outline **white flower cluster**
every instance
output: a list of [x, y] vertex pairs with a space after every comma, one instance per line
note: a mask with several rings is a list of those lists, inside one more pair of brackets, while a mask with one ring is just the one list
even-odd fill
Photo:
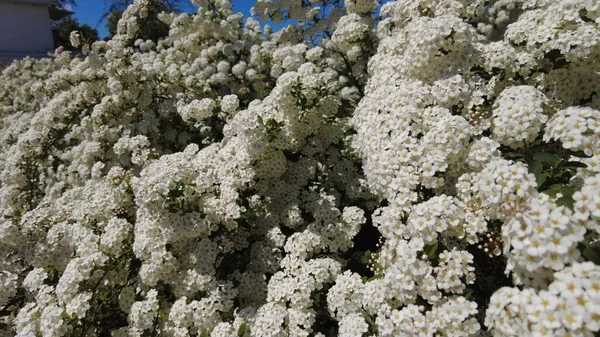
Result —
[[573, 197], [574, 201], [574, 216], [576, 221], [587, 229], [595, 231], [596, 233], [600, 233], [600, 195], [597, 193], [600, 188], [600, 176], [596, 175], [588, 177], [584, 180], [581, 190], [574, 193]]
[[120, 138], [113, 147], [113, 151], [118, 155], [121, 155], [127, 152], [131, 152], [131, 163], [138, 165], [143, 165], [151, 156], [150, 143], [147, 137], [142, 135], [140, 135], [130, 138], [125, 136]]
[[543, 112], [544, 96], [540, 91], [533, 87], [527, 86], [513, 86], [504, 90], [497, 98], [493, 112], [493, 126], [492, 135], [500, 144], [509, 146], [515, 148], [525, 146], [526, 142], [532, 143], [537, 136], [543, 124], [548, 120], [547, 116]]
[[380, 209], [381, 215], [375, 218], [376, 222], [380, 224], [379, 230], [384, 237], [390, 239], [396, 236], [407, 238], [415, 237], [419, 237], [427, 244], [431, 244], [437, 242], [439, 237], [447, 238], [454, 237], [464, 239], [470, 243], [474, 243], [478, 241], [477, 235], [485, 231], [486, 227], [485, 220], [479, 215], [469, 211], [463, 203], [458, 199], [445, 195], [441, 195], [432, 198], [425, 202], [413, 206], [408, 212], [408, 217], [405, 224], [402, 223], [397, 209], [390, 207]]
[[221, 100], [220, 105], [222, 111], [229, 114], [233, 114], [238, 108], [240, 104], [239, 99], [237, 95], [225, 95], [227, 96], [223, 96]]
[[[386, 200], [388, 204], [374, 211], [373, 221], [386, 240], [376, 261], [381, 278], [365, 283], [388, 287], [387, 295], [377, 298], [380, 319], [385, 316], [384, 297], [405, 303], [414, 295], [407, 289], [416, 289], [419, 296], [433, 304], [430, 312], [437, 312], [445, 298], [437, 289], [452, 290], [459, 295], [473, 283], [491, 279], [475, 280], [476, 270], [482, 266], [466, 251], [444, 252], [436, 248], [442, 245], [464, 249], [469, 243], [492, 248], [485, 252], [507, 258], [506, 273], [511, 273], [514, 283], [536, 288], [545, 287], [552, 279], [552, 271], [560, 271], [582, 259], [578, 246], [584, 241], [593, 220], [585, 210], [589, 202], [583, 194], [598, 195], [598, 190], [589, 187], [572, 195], [578, 207], [557, 206], [557, 199], [538, 192], [539, 185], [535, 175], [530, 172], [531, 151], [524, 163], [506, 159], [505, 153], [518, 152], [538, 140], [560, 139], [559, 133], [579, 132], [594, 141], [596, 135], [587, 125], [593, 123], [592, 109], [585, 107], [570, 107], [553, 95], [552, 76], [544, 79], [544, 72], [566, 59], [567, 66], [575, 69], [597, 52], [592, 44], [577, 52], [580, 58], [572, 58], [573, 49], [557, 48], [558, 54], [551, 48], [542, 53], [516, 42], [513, 34], [518, 25], [535, 25], [535, 31], [542, 27], [534, 17], [542, 15], [551, 22], [549, 12], [566, 5], [567, 1], [507, 5], [500, 2], [486, 8], [483, 2], [441, 1], [396, 1], [386, 5], [381, 12], [389, 17], [379, 24], [378, 33], [381, 39], [378, 51], [369, 62], [369, 82], [352, 120], [357, 132], [353, 144], [363, 160], [363, 168], [371, 191]], [[569, 109], [586, 111], [576, 130], [553, 126]], [[525, 13], [502, 34], [502, 26], [515, 19], [511, 13], [518, 6]], [[587, 20], [595, 15], [579, 11], [586, 21], [580, 27], [598, 32], [598, 27]], [[483, 37], [465, 22], [479, 22], [477, 31], [484, 30], [487, 19], [494, 21]], [[594, 94], [573, 92], [581, 97], [572, 101], [594, 103]], [[355, 281], [352, 290], [344, 293], [351, 299], [365, 287]], [[343, 304], [356, 313], [358, 300], [352, 300]], [[393, 277], [403, 285], [401, 293], [387, 279]], [[563, 163], [571, 160], [591, 163], [590, 159], [564, 157]], [[433, 258], [436, 264], [427, 275], [427, 261]], [[590, 164], [581, 171], [596, 176]], [[573, 7], [584, 9], [583, 1], [575, 1]], [[545, 170], [557, 170], [558, 165], [552, 162]], [[497, 14], [501, 6], [509, 6], [503, 15]], [[462, 331], [467, 335], [480, 329], [478, 323], [470, 332]], [[392, 332], [392, 327], [385, 331], [380, 324], [379, 333]], [[444, 127], [436, 128], [436, 121], [444, 121]], [[467, 242], [456, 246], [456, 239]], [[504, 278], [502, 267], [497, 278]]]
[[205, 98], [201, 100], [195, 100], [181, 107], [179, 113], [184, 121], [192, 123], [196, 123], [196, 127], [201, 124], [197, 124], [205, 120], [213, 115], [213, 112], [216, 107], [215, 101], [209, 98]]
[[370, 26], [372, 26], [372, 18], [366, 17], [362, 17], [358, 14], [352, 13], [344, 16], [338, 21], [336, 29], [331, 39], [332, 42], [341, 50], [345, 52], [349, 51], [353, 43], [356, 43], [367, 36], [370, 31]]
[[488, 43], [483, 43], [477, 47], [481, 50], [482, 56], [485, 60], [482, 65], [487, 72], [491, 73], [499, 71], [502, 71], [513, 76], [517, 74], [524, 76], [531, 74], [531, 68], [536, 64], [531, 54], [524, 51], [518, 51], [511, 44], [504, 41], [495, 41]]
[[328, 30], [332, 29], [335, 24], [344, 13], [340, 5], [343, 1], [335, 0], [310, 0], [306, 1], [288, 0], [257, 0], [251, 10], [252, 15], [258, 15], [261, 21], [271, 20], [276, 24], [280, 24], [285, 20], [294, 20], [298, 22], [298, 26], [302, 31], [302, 36], [314, 37]]
[[571, 107], [559, 111], [548, 121], [544, 135], [544, 140], [556, 139], [559, 140], [564, 148], [578, 151], [582, 151], [588, 156], [596, 155], [598, 152], [597, 145], [600, 141], [600, 111], [592, 109], [588, 107]]
[[16, 293], [18, 285], [17, 283], [18, 279], [18, 275], [10, 273], [9, 271], [3, 271], [0, 275], [0, 282], [1, 286], [0, 297], [0, 305], [5, 306], [9, 301]]
[[158, 294], [156, 290], [152, 289], [146, 295], [146, 300], [134, 302], [131, 307], [131, 311], [129, 315], [129, 320], [130, 326], [129, 333], [133, 336], [141, 336], [144, 331], [152, 328], [155, 324], [156, 317], [158, 314], [159, 305], [157, 296]]
[[480, 172], [473, 174], [467, 173], [461, 177], [457, 188], [459, 189], [461, 197], [472, 207], [476, 208], [486, 215], [487, 219], [499, 219], [504, 220], [517, 214], [528, 207], [529, 203], [537, 194], [535, 177], [529, 173], [527, 167], [521, 163], [511, 161], [500, 158], [493, 158]]
[[593, 332], [600, 331], [600, 285], [599, 281], [600, 271], [599, 267], [590, 262], [576, 263], [554, 274], [554, 280], [546, 290], [535, 291], [529, 287], [521, 291], [515, 288], [501, 288], [491, 297], [489, 306], [486, 313], [486, 324], [493, 332], [495, 336], [515, 336], [532, 335], [547, 336], [568, 335], [593, 336]]
[[364, 14], [372, 11], [376, 9], [378, 5], [377, 1], [375, 0], [345, 0], [344, 3], [348, 11], [348, 12], [353, 13]]
[[461, 297], [456, 298], [449, 298], [441, 305], [424, 314], [424, 308], [413, 304], [407, 306], [400, 310], [394, 310], [387, 319], [382, 318], [378, 318], [379, 331], [381, 336], [395, 336], [399, 335], [422, 336], [469, 336], [478, 332], [480, 327], [475, 318], [464, 319], [477, 312], [475, 303], [466, 301]]
[[[597, 3], [590, 1], [558, 1], [554, 2], [548, 2], [541, 8], [531, 8], [513, 24], [508, 25], [505, 35], [506, 39], [517, 45], [524, 45], [525, 49], [537, 59], [543, 58], [555, 50], [559, 51], [567, 61], [574, 62], [597, 57], [599, 51], [598, 44], [600, 37], [597, 26], [600, 21], [600, 9]], [[534, 7], [526, 3], [523, 7]]]
[[546, 268], [557, 271], [578, 260], [579, 254], [577, 244], [583, 240], [587, 229], [579, 222], [575, 221], [571, 211], [563, 206], [558, 207], [544, 194], [540, 194], [531, 200], [527, 210], [522, 211], [509, 219], [502, 228], [502, 232], [505, 254], [509, 261], [507, 268], [511, 269], [515, 267], [530, 274], [537, 272], [541, 274], [540, 269]]

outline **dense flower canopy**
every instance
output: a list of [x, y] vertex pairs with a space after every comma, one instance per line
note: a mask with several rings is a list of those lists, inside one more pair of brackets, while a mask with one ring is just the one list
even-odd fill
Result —
[[136, 39], [140, 24], [158, 1], [136, 0], [124, 13], [113, 39], [90, 44], [76, 31], [70, 36], [74, 47], [81, 47], [82, 55], [59, 50], [49, 59], [16, 61], [0, 72], [0, 336], [38, 337], [81, 336], [317, 337], [422, 336], [591, 336], [600, 331], [600, 4], [598, 0], [395, 0], [382, 5], [375, 0], [257, 0], [253, 10], [260, 20], [293, 21], [278, 32], [232, 10], [230, 0], [193, 0], [198, 13], [163, 13], [159, 18], [170, 26], [169, 36], [157, 43]]

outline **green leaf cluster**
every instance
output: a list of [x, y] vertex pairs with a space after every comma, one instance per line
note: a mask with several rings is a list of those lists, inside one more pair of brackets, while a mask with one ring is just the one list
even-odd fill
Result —
[[556, 203], [560, 206], [565, 206], [571, 209], [573, 208], [574, 201], [572, 197], [575, 192], [575, 189], [571, 182], [571, 178], [576, 174], [578, 168], [583, 168], [587, 167], [584, 163], [560, 157], [556, 154], [545, 152], [537, 152], [533, 154], [529, 168], [529, 172], [535, 175], [537, 184], [538, 191], [547, 194], [553, 198], [557, 198]]
[[189, 191], [188, 187], [195, 187], [195, 185], [181, 181], [176, 181], [173, 188], [170, 189], [165, 198], [166, 202], [167, 209], [172, 213], [182, 213], [199, 212], [199, 206], [195, 203], [191, 202], [185, 195], [189, 193], [194, 193], [193, 191]]
[[258, 120], [261, 125], [264, 126], [267, 132], [267, 140], [270, 142], [276, 139], [277, 136], [280, 132], [283, 126], [284, 126], [284, 122], [279, 122], [276, 120], [272, 118], [268, 118], [265, 122], [261, 116], [258, 116]]

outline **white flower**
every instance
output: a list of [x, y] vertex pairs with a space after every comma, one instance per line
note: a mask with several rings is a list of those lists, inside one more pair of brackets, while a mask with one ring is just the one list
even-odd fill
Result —
[[18, 283], [17, 284], [18, 279], [18, 275], [7, 271], [2, 271], [0, 274], [0, 305], [4, 305], [9, 302], [10, 299], [15, 295], [16, 295]]
[[238, 109], [239, 105], [239, 100], [237, 95], [227, 95], [222, 97], [220, 104], [221, 106], [221, 110], [227, 113], [233, 113]]
[[43, 309], [40, 318], [40, 331], [44, 337], [57, 337], [65, 335], [66, 329], [65, 322], [62, 318], [63, 309], [57, 306], [52, 305]]
[[344, 337], [359, 337], [368, 331], [368, 326], [363, 316], [359, 314], [354, 313], [346, 316], [339, 322], [339, 336]]
[[79, 47], [80, 43], [80, 35], [78, 31], [72, 31], [69, 37], [71, 45], [75, 48]]

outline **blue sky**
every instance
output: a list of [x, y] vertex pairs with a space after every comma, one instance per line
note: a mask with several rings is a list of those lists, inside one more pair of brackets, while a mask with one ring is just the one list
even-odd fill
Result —
[[[108, 35], [105, 21], [99, 22], [103, 14], [106, 10], [104, 0], [76, 0], [77, 5], [71, 9], [74, 11], [74, 16], [80, 24], [87, 24], [92, 27], [97, 29], [101, 39]], [[255, 1], [251, 0], [232, 0], [234, 11], [243, 13], [246, 17], [250, 16], [250, 9]], [[185, 8], [189, 11], [194, 11], [194, 7], [190, 4]], [[184, 5], [190, 1], [181, 1]]]

